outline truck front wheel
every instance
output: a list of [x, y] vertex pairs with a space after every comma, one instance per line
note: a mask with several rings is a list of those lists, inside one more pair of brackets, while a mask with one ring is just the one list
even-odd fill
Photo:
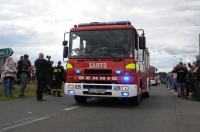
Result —
[[139, 95], [136, 96], [131, 98], [130, 99], [130, 103], [134, 105], [139, 105], [141, 100], [141, 96]]
[[77, 104], [83, 104], [87, 103], [87, 97], [83, 96], [79, 96], [75, 95], [74, 98]]

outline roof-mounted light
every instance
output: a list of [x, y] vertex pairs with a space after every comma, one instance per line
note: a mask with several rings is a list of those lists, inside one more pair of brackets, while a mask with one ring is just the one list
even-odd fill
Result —
[[110, 22], [96, 22], [86, 23], [82, 23], [78, 24], [78, 27], [92, 26], [96, 26], [107, 25], [131, 25], [131, 22], [129, 21], [114, 21]]

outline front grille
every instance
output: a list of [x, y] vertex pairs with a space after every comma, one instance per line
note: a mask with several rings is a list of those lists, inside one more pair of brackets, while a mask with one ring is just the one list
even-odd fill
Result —
[[83, 91], [83, 94], [94, 95], [112, 95], [112, 93], [110, 92], [105, 92], [104, 94], [96, 93], [90, 93], [87, 91]]
[[105, 90], [109, 89], [112, 89], [112, 86], [110, 85], [83, 85], [83, 88], [86, 89], [107, 89]]
[[88, 70], [84, 70], [85, 75], [111, 75], [112, 74], [112, 70], [94, 70], [86, 69]]

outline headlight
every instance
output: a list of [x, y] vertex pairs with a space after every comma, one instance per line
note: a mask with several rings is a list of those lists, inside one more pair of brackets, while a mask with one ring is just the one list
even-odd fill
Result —
[[129, 89], [129, 87], [127, 86], [122, 86], [122, 91], [128, 91]]
[[117, 91], [119, 91], [121, 89], [120, 86], [114, 86], [114, 90]]
[[74, 89], [74, 85], [70, 84], [69, 86], [68, 84], [68, 89]]
[[75, 89], [81, 89], [81, 85], [75, 85]]

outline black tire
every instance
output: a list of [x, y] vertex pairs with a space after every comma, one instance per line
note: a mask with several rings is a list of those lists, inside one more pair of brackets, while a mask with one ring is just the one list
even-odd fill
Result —
[[130, 100], [129, 100], [131, 104], [135, 105], [139, 105], [141, 101], [141, 97], [142, 96], [138, 95], [135, 97], [130, 98]]
[[74, 98], [77, 104], [86, 104], [87, 102], [87, 97], [85, 96], [76, 96], [75, 94]]
[[143, 97], [148, 98], [149, 98], [150, 95], [149, 92], [144, 92], [143, 95]]

